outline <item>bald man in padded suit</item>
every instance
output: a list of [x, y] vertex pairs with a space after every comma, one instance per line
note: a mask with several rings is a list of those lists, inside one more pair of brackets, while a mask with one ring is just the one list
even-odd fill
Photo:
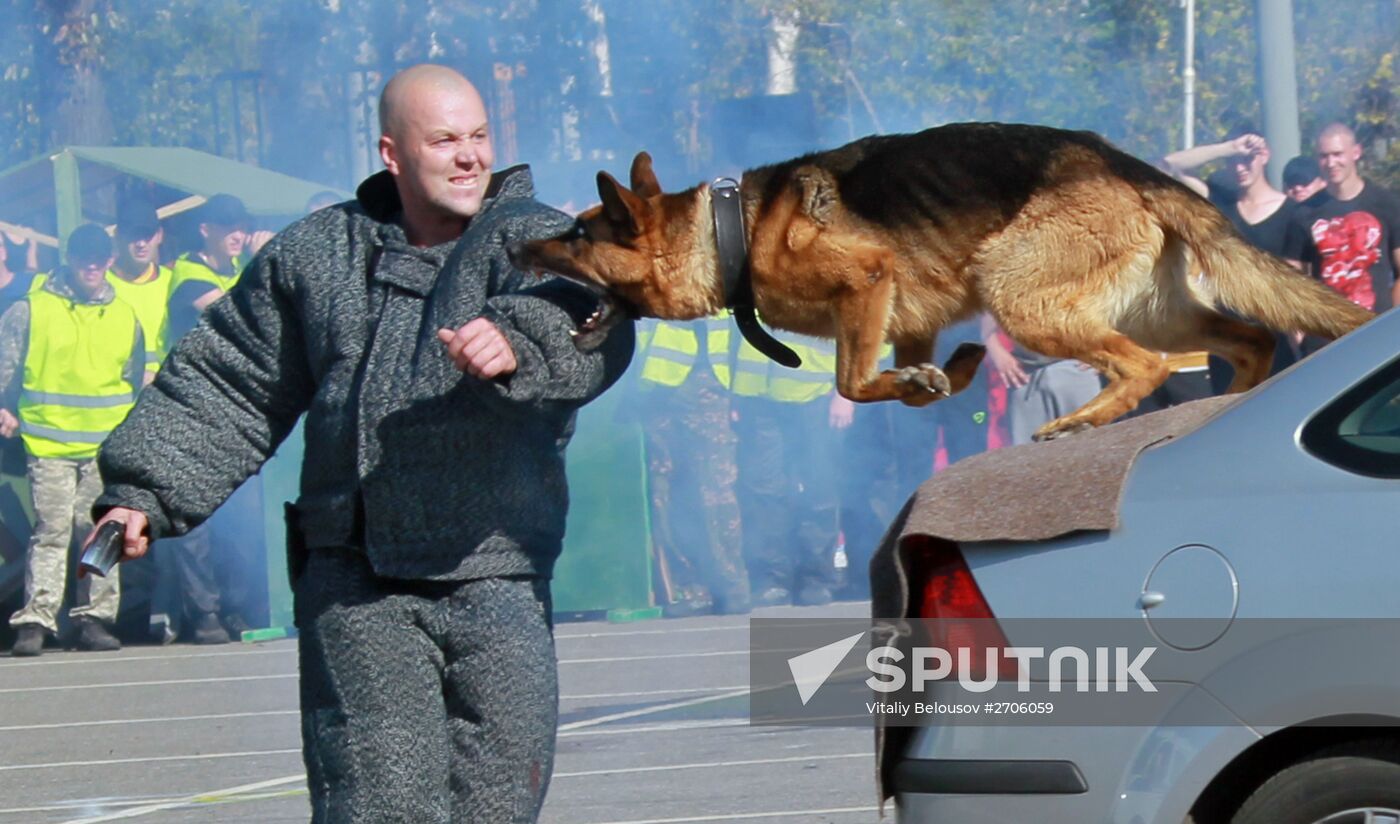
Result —
[[561, 280], [539, 280], [509, 266], [507, 243], [560, 233], [573, 219], [536, 202], [528, 168], [495, 169], [485, 107], [473, 84], [451, 69], [423, 64], [394, 75], [382, 92], [380, 153], [387, 169], [362, 183], [354, 200], [317, 211], [282, 231], [251, 261], [238, 283], [177, 346], [157, 380], [103, 448], [100, 465], [106, 488], [93, 514], [125, 523], [127, 558], [143, 555], [149, 541], [195, 527], [268, 458], [305, 411], [306, 451], [299, 499], [289, 510], [289, 561], [299, 638], [303, 749], [315, 822], [535, 822], [552, 772], [557, 711], [557, 679], [550, 613], [549, 577], [562, 545], [567, 500], [563, 456], [577, 410], [621, 376], [634, 349], [631, 324], [623, 323], [596, 350], [580, 351], [570, 334], [597, 306], [591, 293]]

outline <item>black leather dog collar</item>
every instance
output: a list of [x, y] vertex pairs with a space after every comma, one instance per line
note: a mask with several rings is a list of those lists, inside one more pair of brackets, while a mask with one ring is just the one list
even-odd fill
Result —
[[738, 182], [729, 178], [721, 178], [711, 185], [711, 197], [719, 264], [723, 280], [725, 306], [731, 309], [737, 325], [744, 338], [761, 353], [783, 366], [795, 368], [801, 365], [801, 359], [795, 352], [768, 333], [757, 321], [753, 298], [748, 261], [747, 242]]

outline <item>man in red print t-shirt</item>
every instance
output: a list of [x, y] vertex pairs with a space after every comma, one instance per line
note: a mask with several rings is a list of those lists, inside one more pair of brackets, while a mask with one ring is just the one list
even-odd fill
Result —
[[[1400, 197], [1361, 176], [1356, 166], [1363, 151], [1350, 127], [1335, 122], [1323, 129], [1316, 141], [1319, 171], [1326, 182], [1326, 198], [1313, 208], [1301, 208], [1289, 230], [1285, 244], [1285, 257], [1353, 302], [1378, 313], [1390, 309], [1398, 300], [1395, 272], [1400, 265]], [[1304, 340], [1303, 351], [1315, 351], [1323, 342]]]
[[1369, 268], [1381, 259], [1379, 248], [1383, 233], [1382, 226], [1374, 214], [1358, 210], [1337, 218], [1314, 220], [1310, 228], [1315, 247], [1321, 259], [1321, 279], [1328, 285], [1355, 303], [1372, 310], [1376, 309], [1376, 297]]

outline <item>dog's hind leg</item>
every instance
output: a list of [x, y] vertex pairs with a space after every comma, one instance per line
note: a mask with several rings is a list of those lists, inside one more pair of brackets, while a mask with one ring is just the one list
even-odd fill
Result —
[[1235, 393], [1247, 391], [1267, 379], [1272, 366], [1275, 341], [1273, 334], [1264, 329], [1208, 309], [1202, 309], [1187, 332], [1169, 346], [1168, 351], [1187, 351], [1208, 350], [1226, 359], [1234, 369], [1234, 377], [1226, 392]]
[[1161, 354], [1141, 346], [1120, 333], [1108, 331], [1097, 337], [1070, 346], [1051, 339], [1040, 340], [1033, 335], [1019, 335], [1003, 322], [1003, 328], [1024, 345], [1051, 356], [1077, 359], [1100, 371], [1108, 380], [1107, 386], [1088, 403], [1071, 413], [1046, 423], [1034, 435], [1035, 440], [1048, 440], [1108, 423], [1136, 407], [1138, 403], [1164, 382], [1169, 374], [1165, 361]]

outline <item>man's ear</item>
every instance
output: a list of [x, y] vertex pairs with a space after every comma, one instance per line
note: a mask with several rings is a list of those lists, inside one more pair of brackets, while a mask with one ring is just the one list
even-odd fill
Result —
[[599, 171], [597, 178], [598, 189], [604, 213], [609, 222], [634, 235], [640, 234], [642, 225], [641, 216], [646, 207], [645, 203], [633, 193], [625, 188], [606, 172]]
[[396, 149], [391, 138], [383, 135], [379, 138], [378, 149], [382, 161], [391, 174], [397, 176], [399, 170], [396, 155]]
[[635, 157], [631, 167], [630, 177], [631, 187], [634, 193], [643, 198], [659, 196], [662, 192], [659, 182], [653, 170], [652, 157], [646, 152], [640, 152]]

